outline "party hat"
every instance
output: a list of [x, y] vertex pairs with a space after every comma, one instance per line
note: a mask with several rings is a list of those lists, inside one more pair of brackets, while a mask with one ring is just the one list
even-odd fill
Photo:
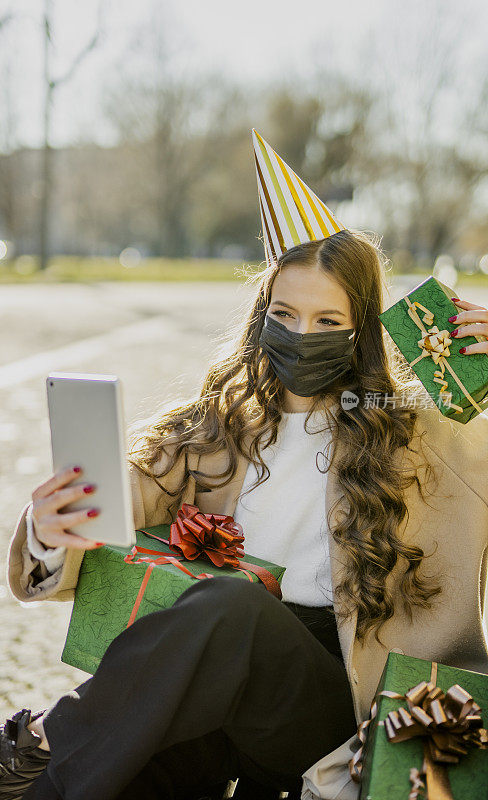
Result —
[[345, 228], [321, 200], [280, 157], [262, 137], [253, 128], [252, 132], [256, 167], [260, 208], [266, 259], [269, 265], [273, 265], [284, 252], [295, 245], [328, 237]]

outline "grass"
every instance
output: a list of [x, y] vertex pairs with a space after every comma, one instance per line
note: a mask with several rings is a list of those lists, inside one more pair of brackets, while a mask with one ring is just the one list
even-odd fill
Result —
[[[15, 260], [0, 262], [0, 283], [30, 283], [120, 281], [124, 282], [139, 281], [205, 282], [220, 281], [243, 281], [247, 275], [260, 269], [260, 264], [249, 265], [245, 263], [222, 259], [172, 258], [144, 258], [137, 266], [127, 267], [122, 266], [117, 258], [62, 256], [53, 257], [47, 269], [41, 272], [37, 267], [37, 259], [33, 256], [22, 256]], [[458, 276], [457, 287], [488, 287], [488, 276], [480, 272], [471, 274], [460, 272]], [[420, 281], [432, 273], [416, 267], [409, 273], [418, 275]], [[394, 264], [392, 274], [395, 275]]]
[[470, 286], [477, 287], [488, 287], [488, 275], [481, 272], [471, 274], [467, 273], [460, 273], [458, 279], [457, 286], [470, 287]]
[[211, 281], [242, 281], [245, 277], [242, 267], [251, 272], [253, 268], [238, 262], [220, 259], [191, 259], [149, 258], [141, 261], [137, 266], [129, 267], [122, 266], [117, 258], [94, 257], [90, 258], [69, 256], [56, 257], [52, 258], [47, 269], [41, 272], [37, 267], [37, 259], [32, 256], [22, 256], [16, 260], [0, 263], [0, 283], [94, 282], [99, 281], [174, 281], [178, 282]]

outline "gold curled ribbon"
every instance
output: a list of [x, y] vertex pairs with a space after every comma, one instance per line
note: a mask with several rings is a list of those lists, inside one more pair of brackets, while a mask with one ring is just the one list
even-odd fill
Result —
[[[407, 800], [416, 800], [425, 788], [427, 800], [454, 800], [447, 771], [447, 764], [459, 763], [460, 757], [467, 754], [470, 746], [488, 750], [488, 731], [482, 727], [481, 709], [470, 694], [458, 684], [452, 685], [445, 694], [436, 684], [437, 676], [437, 662], [432, 662], [430, 680], [421, 682], [403, 694], [384, 690], [379, 695], [407, 702], [408, 710], [402, 707], [388, 713], [384, 721], [380, 721], [377, 725], [383, 725], [389, 742], [394, 743], [402, 742], [418, 736], [423, 737], [423, 762], [420, 770], [414, 767], [410, 769], [410, 780], [412, 787]], [[375, 697], [370, 710], [370, 717], [358, 726], [358, 736], [361, 746], [349, 763], [350, 776], [358, 784], [362, 779], [363, 755], [368, 728], [378, 713], [378, 705]]]
[[[408, 365], [413, 366], [424, 357], [431, 357], [439, 369], [435, 371], [433, 381], [441, 385], [441, 390], [439, 394], [449, 409], [453, 409], [457, 413], [462, 413], [464, 409], [451, 401], [452, 393], [446, 393], [448, 384], [444, 376], [446, 368], [471, 404], [479, 413], [483, 413], [483, 409], [472, 397], [447, 360], [450, 355], [449, 345], [453, 343], [447, 330], [439, 331], [438, 326], [433, 326], [434, 313], [417, 301], [412, 302], [407, 294], [405, 299], [409, 316], [421, 331], [423, 335], [418, 344], [422, 353]], [[422, 310], [424, 314], [421, 321], [416, 307]], [[428, 331], [425, 326], [429, 326]]]

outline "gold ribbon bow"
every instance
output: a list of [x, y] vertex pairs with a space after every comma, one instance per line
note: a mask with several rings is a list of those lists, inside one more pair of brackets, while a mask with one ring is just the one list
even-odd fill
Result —
[[[447, 330], [439, 331], [438, 327], [433, 325], [434, 313], [417, 301], [411, 302], [407, 294], [405, 299], [409, 316], [421, 331], [423, 335], [418, 344], [422, 351], [420, 355], [408, 364], [412, 367], [424, 357], [432, 357], [433, 361], [439, 368], [434, 373], [433, 381], [441, 385], [441, 390], [439, 394], [446, 406], [458, 413], [463, 413], [464, 409], [451, 401], [452, 393], [446, 392], [448, 384], [444, 376], [446, 367], [468, 400], [480, 414], [484, 411], [472, 397], [447, 360], [450, 355], [449, 347], [452, 343]], [[424, 313], [421, 320], [416, 308], [421, 309]], [[425, 326], [429, 326], [428, 331]]]
[[450, 356], [449, 344], [450, 346], [452, 341], [449, 337], [449, 332], [446, 330], [439, 331], [438, 326], [433, 326], [429, 328], [429, 332], [422, 339], [418, 341], [418, 345], [423, 349], [420, 358], [430, 354], [437, 365], [441, 357], [446, 357]]
[[[392, 743], [402, 742], [418, 736], [423, 737], [423, 763], [421, 769], [410, 768], [411, 790], [407, 800], [416, 800], [423, 789], [427, 791], [426, 800], [454, 800], [447, 771], [447, 764], [459, 763], [460, 757], [467, 754], [470, 746], [488, 749], [488, 731], [482, 727], [481, 709], [469, 693], [458, 684], [452, 685], [445, 694], [436, 684], [437, 662], [432, 662], [430, 682], [422, 681], [404, 694], [383, 690], [380, 695], [407, 701], [408, 710], [402, 707], [388, 713], [384, 721], [380, 721], [377, 725], [384, 725], [388, 741]], [[350, 776], [356, 782], [361, 782], [363, 751], [367, 736], [367, 728], [376, 716], [378, 710], [376, 697], [371, 706], [369, 719], [361, 723], [358, 728], [358, 736], [362, 745], [349, 763]]]

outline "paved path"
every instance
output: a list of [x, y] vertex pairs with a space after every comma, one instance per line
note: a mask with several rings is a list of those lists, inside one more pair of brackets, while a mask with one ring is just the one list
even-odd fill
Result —
[[107, 283], [86, 285], [61, 284], [45, 286], [1, 286], [0, 299], [0, 498], [2, 511], [0, 527], [0, 717], [25, 706], [40, 710], [55, 701], [59, 695], [84, 681], [88, 675], [59, 661], [73, 604], [57, 602], [19, 603], [7, 590], [5, 572], [7, 546], [22, 507], [31, 499], [32, 489], [52, 474], [45, 377], [52, 370], [117, 374], [122, 382], [127, 426], [154, 413], [159, 405], [192, 396], [232, 320], [241, 320], [249, 289], [236, 283], [210, 284], [125, 284]]
[[[122, 380], [126, 421], [128, 425], [155, 413], [159, 405], [190, 397], [199, 386], [217, 346], [223, 344], [223, 335], [233, 320], [239, 321], [253, 291], [238, 284], [134, 284], [101, 283], [78, 285], [70, 284], [2, 286], [0, 292], [0, 496], [2, 512], [0, 526], [0, 719], [23, 706], [41, 710], [89, 676], [59, 661], [73, 604], [56, 602], [19, 604], [6, 588], [4, 563], [8, 544], [21, 508], [31, 499], [32, 490], [52, 473], [44, 377], [52, 370], [117, 374]], [[477, 289], [461, 295], [474, 302], [488, 304], [488, 293]], [[409, 291], [419, 280], [404, 278], [394, 293]]]

